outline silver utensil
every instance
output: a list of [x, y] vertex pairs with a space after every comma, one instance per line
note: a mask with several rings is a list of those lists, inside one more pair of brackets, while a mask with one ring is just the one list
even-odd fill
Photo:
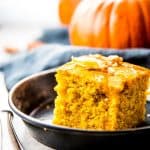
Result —
[[0, 141], [1, 139], [0, 144], [0, 146], [1, 150], [19, 150], [23, 149], [16, 135], [12, 124], [13, 114], [10, 109], [8, 102], [8, 92], [6, 88], [5, 82], [4, 75], [1, 71], [0, 73], [0, 137], [1, 135]]

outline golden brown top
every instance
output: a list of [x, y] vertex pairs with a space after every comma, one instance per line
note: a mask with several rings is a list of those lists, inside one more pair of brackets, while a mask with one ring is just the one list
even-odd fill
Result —
[[57, 71], [62, 70], [73, 73], [73, 74], [82, 76], [85, 78], [89, 78], [92, 80], [97, 80], [98, 82], [102, 82], [107, 81], [105, 82], [109, 83], [109, 87], [111, 87], [116, 88], [121, 90], [124, 86], [124, 84], [125, 82], [135, 78], [137, 78], [142, 75], [144, 76], [146, 75], [147, 77], [149, 73], [150, 76], [150, 71], [147, 69], [143, 67], [135, 65], [125, 62], [123, 62], [123, 58], [116, 55], [111, 55], [107, 57], [97, 54], [95, 55], [86, 55], [78, 57], [72, 57], [72, 60], [61, 67]]
[[81, 56], [77, 58], [77, 57], [74, 58], [73, 56], [72, 61], [73, 62], [82, 66], [89, 69], [98, 69], [105, 72], [109, 67], [113, 67], [121, 65], [123, 61], [122, 57], [120, 57], [116, 55], [111, 55], [107, 57], [101, 55], [95, 54], [97, 55], [91, 55]]

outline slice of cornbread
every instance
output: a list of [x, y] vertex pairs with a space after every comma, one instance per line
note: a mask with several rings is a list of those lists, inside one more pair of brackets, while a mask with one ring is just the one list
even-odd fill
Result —
[[53, 123], [55, 124], [67, 126], [76, 128], [89, 129], [97, 129], [112, 130], [128, 128], [134, 127], [144, 121], [146, 114], [146, 110], [145, 106], [146, 102], [146, 91], [148, 86], [149, 70], [145, 68], [124, 62], [121, 57], [114, 55], [107, 57], [100, 55], [90, 55], [86, 56], [82, 56], [75, 58], [58, 69], [56, 75], [57, 85], [55, 89], [57, 93], [57, 97], [55, 101], [55, 105]]

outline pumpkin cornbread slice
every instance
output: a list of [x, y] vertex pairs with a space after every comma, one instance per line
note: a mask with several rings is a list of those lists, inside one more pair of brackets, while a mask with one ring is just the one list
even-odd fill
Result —
[[145, 68], [124, 62], [121, 57], [113, 55], [108, 57], [105, 57], [101, 55], [88, 55], [86, 56], [81, 56], [76, 58], [72, 58], [72, 61], [65, 64], [58, 69], [56, 75], [57, 84], [55, 88], [57, 95], [55, 102], [54, 116], [53, 121], [54, 124], [62, 125], [75, 128], [88, 129], [97, 129], [112, 130], [130, 128], [136, 126], [145, 120], [146, 108], [145, 109], [146, 99], [146, 92], [148, 85], [149, 74], [149, 70]]

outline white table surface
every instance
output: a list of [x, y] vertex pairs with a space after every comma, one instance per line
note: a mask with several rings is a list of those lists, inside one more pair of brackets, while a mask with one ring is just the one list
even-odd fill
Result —
[[15, 129], [15, 131], [24, 149], [25, 150], [36, 150], [34, 149], [39, 150], [55, 150], [53, 149], [48, 147], [42, 144], [37, 141], [32, 137], [27, 129], [27, 128], [22, 120], [16, 116], [15, 116], [13, 124]]

